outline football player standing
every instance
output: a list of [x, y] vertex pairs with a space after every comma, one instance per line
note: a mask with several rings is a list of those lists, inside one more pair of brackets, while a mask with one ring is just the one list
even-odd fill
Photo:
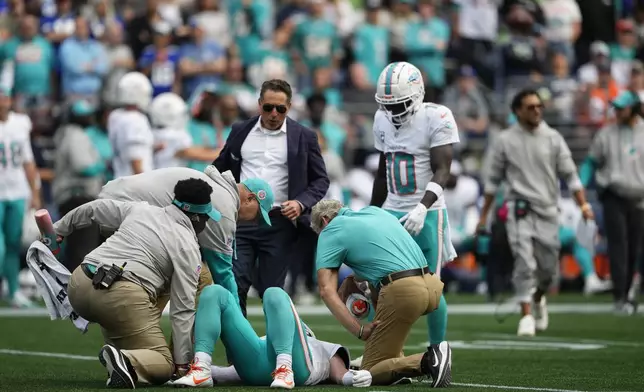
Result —
[[[423, 251], [430, 270], [440, 276], [441, 264], [454, 260], [456, 252], [451, 242], [446, 206], [443, 195], [443, 190], [449, 178], [454, 144], [459, 143], [458, 129], [451, 110], [441, 105], [423, 102], [425, 92], [423, 78], [418, 68], [408, 62], [396, 62], [390, 64], [382, 71], [378, 80], [375, 98], [380, 107], [375, 115], [373, 128], [375, 148], [381, 152], [379, 166], [373, 188], [371, 205], [380, 206], [398, 218]], [[437, 311], [427, 314], [428, 321], [430, 350], [439, 350], [439, 344], [445, 340], [447, 321], [447, 305], [443, 295]], [[444, 378], [444, 384], [436, 387], [446, 387], [452, 376]], [[451, 373], [451, 362], [447, 371]]]

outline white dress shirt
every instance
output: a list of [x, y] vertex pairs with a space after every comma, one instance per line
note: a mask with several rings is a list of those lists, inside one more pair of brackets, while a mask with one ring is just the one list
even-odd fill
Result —
[[240, 180], [243, 181], [249, 178], [260, 178], [266, 181], [272, 188], [274, 195], [274, 207], [278, 207], [284, 202], [288, 200], [288, 156], [286, 126], [285, 120], [280, 129], [274, 131], [265, 129], [261, 125], [261, 119], [248, 135], [241, 148], [241, 169]]

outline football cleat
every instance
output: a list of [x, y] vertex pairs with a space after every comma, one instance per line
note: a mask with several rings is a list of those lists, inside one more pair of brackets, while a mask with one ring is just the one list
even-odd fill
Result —
[[535, 329], [538, 331], [544, 331], [548, 328], [549, 320], [547, 308], [547, 304], [546, 297], [542, 296], [540, 301], [537, 304], [535, 301], [533, 310], [535, 321]]
[[530, 315], [525, 315], [520, 319], [517, 332], [517, 336], [535, 336], [536, 330], [535, 320], [534, 316]]
[[272, 373], [273, 381], [270, 386], [271, 388], [288, 389], [293, 389], [295, 385], [294, 380], [293, 370], [283, 365], [282, 365]]
[[612, 289], [612, 281], [608, 280], [602, 280], [595, 274], [593, 274], [588, 276], [585, 280], [584, 289], [584, 295], [590, 295], [607, 291]]
[[196, 357], [190, 365], [190, 368], [186, 375], [174, 381], [173, 384], [176, 387], [196, 387], [200, 388], [209, 387], [213, 387], [214, 383], [212, 376], [211, 368], [209, 365], [200, 363]]
[[126, 389], [135, 389], [135, 380], [128, 368], [126, 357], [115, 347], [110, 345], [104, 345], [99, 354], [99, 360], [103, 366], [105, 366], [108, 372], [107, 387]]
[[433, 388], [448, 387], [451, 383], [451, 372], [450, 368], [451, 360], [451, 348], [447, 342], [441, 342], [440, 344], [428, 346], [426, 353], [423, 356], [421, 360], [421, 371], [432, 378], [431, 387]]

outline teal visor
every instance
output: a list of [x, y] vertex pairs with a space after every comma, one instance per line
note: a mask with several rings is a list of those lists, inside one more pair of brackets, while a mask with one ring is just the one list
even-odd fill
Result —
[[207, 215], [216, 222], [220, 221], [221, 217], [221, 213], [216, 209], [210, 203], [206, 204], [193, 204], [179, 201], [175, 199], [171, 202], [183, 211], [196, 214], [202, 214]]

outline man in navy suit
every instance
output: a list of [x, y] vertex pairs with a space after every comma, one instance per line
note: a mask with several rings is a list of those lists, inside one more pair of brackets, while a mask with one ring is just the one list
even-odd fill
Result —
[[271, 226], [239, 223], [236, 234], [236, 257], [233, 261], [233, 270], [237, 282], [240, 305], [245, 316], [247, 295], [252, 284], [258, 290], [260, 297], [268, 287], [283, 287], [290, 261], [290, 251], [297, 239], [298, 231], [310, 230], [310, 209], [325, 196], [330, 184], [315, 132], [286, 117], [291, 106], [292, 89], [286, 81], [275, 79], [262, 83], [259, 101], [260, 115], [249, 120], [233, 124], [231, 132], [219, 156], [213, 163], [221, 173], [230, 169], [238, 182], [254, 176], [269, 182], [274, 194], [275, 202], [270, 213]]

